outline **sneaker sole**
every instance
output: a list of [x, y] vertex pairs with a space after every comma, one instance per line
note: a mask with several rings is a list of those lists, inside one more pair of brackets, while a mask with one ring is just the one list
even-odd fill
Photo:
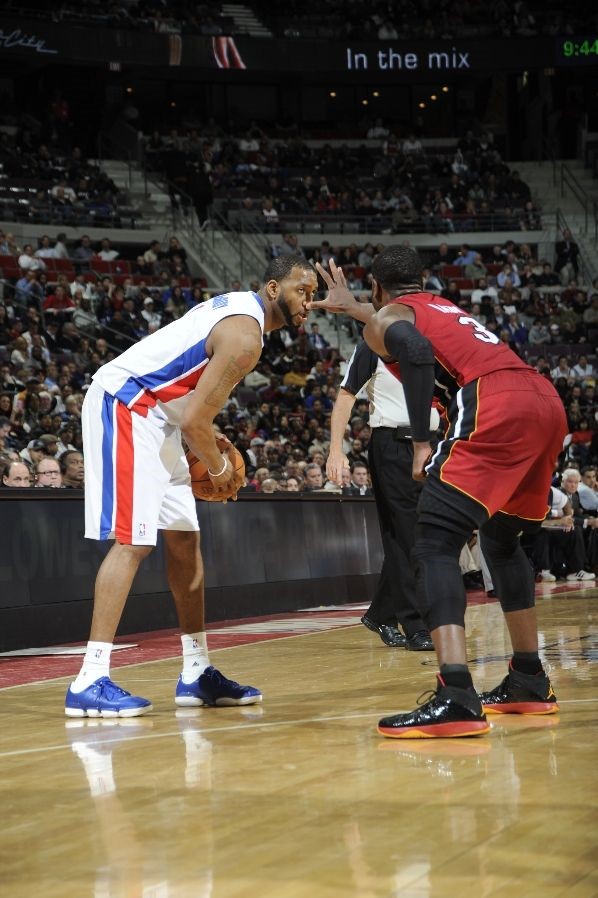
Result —
[[189, 697], [183, 696], [175, 697], [175, 704], [180, 707], [227, 707], [257, 704], [262, 702], [262, 695], [257, 696], [250, 696], [240, 699], [222, 698], [218, 699], [212, 704], [201, 699], [190, 696]]
[[377, 730], [379, 734], [386, 737], [399, 739], [404, 738], [453, 738], [482, 735], [490, 731], [491, 727], [486, 721], [478, 722], [455, 722], [417, 727], [408, 727], [400, 729], [386, 728], [378, 726]]
[[483, 703], [484, 713], [507, 714], [536, 715], [544, 715], [556, 713], [560, 710], [557, 703], [527, 702], [516, 703], [496, 705], [488, 705]]
[[65, 707], [65, 716], [72, 718], [128, 718], [141, 716], [153, 709], [153, 706], [150, 704], [146, 706], [137, 708], [123, 709], [119, 711], [91, 709], [86, 710], [78, 708]]
[[179, 697], [175, 697], [175, 704], [180, 707], [201, 707], [205, 704], [202, 699], [197, 698], [190, 696], [181, 696]]

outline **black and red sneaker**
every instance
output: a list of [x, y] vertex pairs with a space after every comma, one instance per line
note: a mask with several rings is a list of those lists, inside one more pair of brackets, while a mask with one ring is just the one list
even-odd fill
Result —
[[378, 731], [381, 735], [392, 738], [450, 738], [481, 735], [488, 732], [490, 728], [477, 695], [472, 689], [463, 689], [446, 685], [438, 674], [438, 688], [425, 703], [413, 711], [384, 718], [378, 723]]
[[480, 693], [479, 697], [485, 711], [491, 713], [542, 715], [556, 713], [559, 709], [553, 689], [549, 679], [544, 672], [535, 675], [525, 674], [515, 670], [510, 665], [508, 674], [499, 685], [490, 691]]

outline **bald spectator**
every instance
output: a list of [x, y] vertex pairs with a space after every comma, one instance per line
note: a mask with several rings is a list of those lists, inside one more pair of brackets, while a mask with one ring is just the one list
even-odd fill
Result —
[[5, 467], [2, 478], [2, 483], [4, 487], [15, 488], [31, 487], [31, 477], [29, 468], [23, 461], [12, 461]]

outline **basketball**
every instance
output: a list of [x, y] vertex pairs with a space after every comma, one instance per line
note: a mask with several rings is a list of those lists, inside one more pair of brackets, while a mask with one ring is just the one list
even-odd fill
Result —
[[[222, 501], [222, 499], [215, 496], [213, 485], [208, 473], [208, 467], [204, 462], [199, 460], [190, 450], [186, 452], [186, 457], [189, 467], [191, 478], [191, 485], [194, 496], [199, 499], [206, 501]], [[242, 483], [245, 475], [245, 466], [243, 458], [239, 451], [235, 447], [230, 447], [229, 452], [229, 456], [232, 462], [236, 481]]]

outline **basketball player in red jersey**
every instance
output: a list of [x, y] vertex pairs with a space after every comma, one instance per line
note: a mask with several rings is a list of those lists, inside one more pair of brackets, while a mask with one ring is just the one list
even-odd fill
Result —
[[[546, 714], [559, 710], [554, 693], [539, 659], [533, 572], [520, 545], [519, 535], [537, 531], [547, 512], [547, 498], [554, 464], [567, 430], [564, 408], [553, 386], [461, 308], [443, 298], [422, 291], [422, 267], [417, 252], [408, 246], [391, 246], [376, 256], [372, 269], [372, 305], [358, 304], [347, 288], [342, 270], [330, 263], [330, 274], [317, 266], [329, 289], [328, 298], [309, 307], [347, 313], [365, 323], [364, 339], [403, 383], [414, 441], [413, 477], [425, 480], [418, 508], [418, 524], [414, 554], [418, 575], [418, 599], [433, 640], [440, 667], [437, 689], [432, 698], [412, 712], [382, 718], [377, 729], [382, 735], [397, 738], [451, 737], [483, 734], [490, 729], [484, 712]], [[479, 529], [481, 543], [506, 620], [514, 652], [505, 678], [494, 690], [477, 695], [467, 666], [464, 621], [466, 598], [458, 561], [463, 545], [474, 529]], [[429, 410], [434, 395], [447, 414], [448, 428], [433, 457], [429, 440]]]

